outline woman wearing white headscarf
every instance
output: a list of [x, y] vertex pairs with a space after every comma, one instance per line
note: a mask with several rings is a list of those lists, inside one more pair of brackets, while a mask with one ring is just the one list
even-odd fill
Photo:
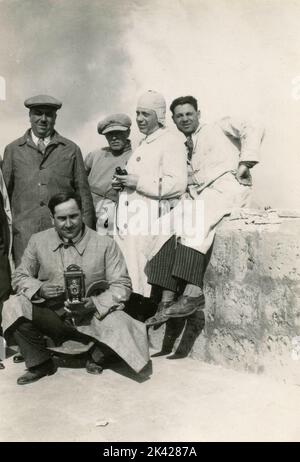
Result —
[[159, 216], [168, 213], [175, 199], [180, 197], [186, 190], [187, 184], [186, 151], [182, 137], [177, 133], [165, 128], [165, 121], [166, 105], [164, 97], [155, 91], [148, 91], [140, 97], [137, 104], [136, 119], [139, 130], [145, 137], [130, 158], [126, 167], [127, 175], [116, 175], [113, 184], [115, 188], [124, 188], [120, 194], [116, 222], [116, 239], [124, 255], [132, 282], [133, 292], [149, 298], [151, 289], [144, 272], [146, 261], [143, 251], [146, 237], [150, 234], [159, 232], [153, 228], [153, 224]]

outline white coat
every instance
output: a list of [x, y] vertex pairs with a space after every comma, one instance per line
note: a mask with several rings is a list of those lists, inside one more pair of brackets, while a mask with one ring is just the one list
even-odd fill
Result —
[[153, 224], [158, 217], [168, 213], [174, 203], [186, 190], [187, 184], [186, 151], [182, 136], [177, 132], [161, 128], [145, 138], [129, 159], [126, 169], [128, 173], [138, 175], [138, 181], [136, 190], [125, 188], [120, 195], [115, 224], [116, 228], [115, 238], [121, 249], [126, 261], [134, 292], [146, 297], [150, 295], [151, 286], [147, 282], [147, 278], [144, 272], [146, 261], [143, 251], [148, 235], [154, 233]]
[[169, 238], [173, 235], [180, 239], [181, 243], [204, 254], [210, 249], [214, 238], [216, 226], [225, 215], [230, 214], [233, 208], [239, 208], [249, 205], [251, 187], [240, 184], [235, 176], [240, 161], [253, 165], [259, 161], [259, 150], [263, 135], [263, 130], [248, 123], [235, 121], [234, 131], [226, 119], [221, 124], [201, 125], [193, 135], [194, 149], [189, 168], [194, 180], [181, 200], [169, 214], [159, 219], [161, 229], [169, 230], [169, 234], [165, 233], [157, 236], [149, 236], [144, 249], [145, 255], [149, 261], [160, 249]]

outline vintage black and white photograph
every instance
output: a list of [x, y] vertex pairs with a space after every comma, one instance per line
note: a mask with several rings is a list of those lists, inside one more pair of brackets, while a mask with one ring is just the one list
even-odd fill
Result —
[[300, 441], [300, 162], [300, 0], [0, 0], [0, 442], [97, 442], [102, 456], [138, 457], [138, 449], [122, 450], [117, 444], [151, 442], [150, 456], [200, 456], [199, 448], [190, 444], [184, 453], [183, 443], [222, 442], [277, 442]]

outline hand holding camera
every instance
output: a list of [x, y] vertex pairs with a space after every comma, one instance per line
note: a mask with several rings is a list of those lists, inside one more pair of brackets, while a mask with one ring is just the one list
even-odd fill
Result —
[[60, 296], [64, 294], [65, 289], [61, 285], [55, 284], [51, 281], [47, 281], [42, 284], [42, 285], [39, 290], [39, 296], [45, 299], [55, 298]]
[[132, 174], [128, 174], [126, 170], [124, 168], [123, 170], [119, 167], [117, 167], [113, 178], [112, 187], [116, 190], [123, 190], [125, 186], [126, 187], [135, 190], [138, 182], [138, 175]]
[[117, 191], [121, 191], [124, 189], [124, 185], [122, 185], [121, 181], [116, 177], [119, 176], [123, 176], [127, 175], [127, 171], [119, 166], [115, 168], [115, 173], [112, 180], [112, 188]]

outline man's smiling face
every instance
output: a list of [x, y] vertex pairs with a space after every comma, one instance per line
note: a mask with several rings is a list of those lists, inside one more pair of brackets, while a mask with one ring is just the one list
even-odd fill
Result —
[[174, 109], [173, 120], [179, 130], [187, 136], [188, 136], [195, 132], [199, 125], [200, 111], [196, 111], [194, 107], [191, 104], [187, 103], [185, 104], [181, 104], [177, 105]]
[[54, 129], [56, 118], [56, 110], [48, 106], [38, 106], [30, 109], [30, 114], [29, 112], [31, 127], [33, 132], [36, 137], [41, 138], [45, 138], [52, 135]]

